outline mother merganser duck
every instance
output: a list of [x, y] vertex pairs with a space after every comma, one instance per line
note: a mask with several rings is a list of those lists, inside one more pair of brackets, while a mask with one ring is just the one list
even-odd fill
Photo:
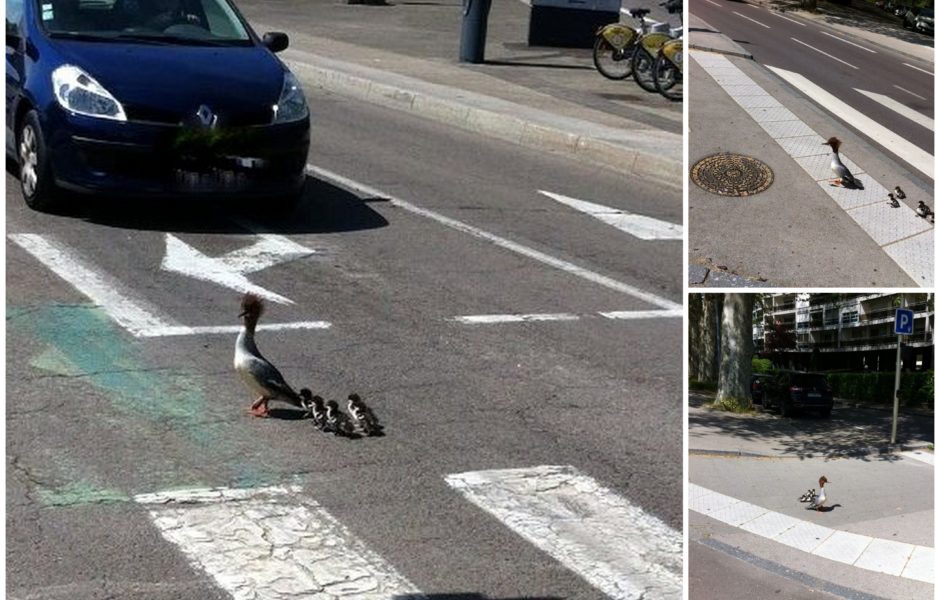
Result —
[[824, 507], [827, 500], [827, 498], [824, 487], [828, 480], [825, 476], [821, 476], [819, 480], [820, 490], [818, 495], [815, 500], [812, 507], [819, 511]]
[[839, 149], [842, 142], [836, 137], [831, 137], [822, 145], [828, 145], [832, 150], [830, 167], [836, 178], [832, 183], [843, 186], [847, 183], [853, 187], [861, 189], [862, 185], [851, 173], [847, 167], [843, 164], [839, 156]]
[[256, 294], [246, 293], [242, 300], [242, 311], [239, 317], [243, 319], [243, 326], [236, 340], [234, 358], [234, 368], [248, 388], [259, 395], [249, 409], [251, 414], [258, 417], [269, 417], [268, 401], [279, 400], [300, 408], [309, 409], [301, 396], [295, 392], [276, 368], [262, 356], [255, 343], [254, 335], [257, 323], [263, 311], [263, 301]]

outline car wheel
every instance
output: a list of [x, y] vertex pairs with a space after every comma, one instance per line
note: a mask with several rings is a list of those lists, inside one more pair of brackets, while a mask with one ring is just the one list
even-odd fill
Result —
[[780, 412], [781, 416], [786, 417], [792, 417], [793, 413], [793, 409], [791, 404], [790, 404], [783, 400], [780, 407]]
[[832, 407], [820, 410], [820, 416], [823, 418], [830, 418], [832, 409]]
[[45, 212], [55, 207], [57, 199], [57, 192], [53, 180], [46, 145], [39, 122], [38, 113], [34, 110], [30, 110], [23, 119], [17, 137], [17, 159], [19, 170], [21, 189], [25, 203], [34, 210]]

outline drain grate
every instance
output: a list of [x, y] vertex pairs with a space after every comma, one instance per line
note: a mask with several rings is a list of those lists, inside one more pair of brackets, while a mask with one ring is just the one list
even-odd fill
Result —
[[698, 186], [710, 192], [718, 195], [739, 197], [753, 195], [764, 191], [773, 183], [774, 175], [769, 166], [751, 156], [729, 153], [721, 153], [702, 158], [691, 168], [690, 177]]

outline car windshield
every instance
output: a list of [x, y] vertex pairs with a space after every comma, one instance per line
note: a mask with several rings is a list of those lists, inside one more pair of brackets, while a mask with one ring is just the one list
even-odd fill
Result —
[[247, 45], [251, 43], [248, 33], [227, 0], [36, 0], [43, 28], [52, 36], [95, 41], [110, 41], [199, 45]]
[[929, 18], [933, 18], [934, 17], [934, 13], [932, 9], [925, 9], [921, 11], [920, 16]]

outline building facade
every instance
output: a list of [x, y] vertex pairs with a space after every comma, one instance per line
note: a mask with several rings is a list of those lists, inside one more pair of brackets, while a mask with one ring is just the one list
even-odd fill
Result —
[[895, 312], [900, 306], [912, 310], [914, 315], [914, 330], [912, 335], [902, 336], [902, 367], [906, 372], [933, 369], [933, 346], [934, 314], [932, 294], [790, 294], [762, 294], [762, 302], [755, 302], [754, 323], [754, 351], [761, 357], [771, 358], [778, 366], [814, 370], [893, 371], [896, 363], [897, 337], [894, 333]]

